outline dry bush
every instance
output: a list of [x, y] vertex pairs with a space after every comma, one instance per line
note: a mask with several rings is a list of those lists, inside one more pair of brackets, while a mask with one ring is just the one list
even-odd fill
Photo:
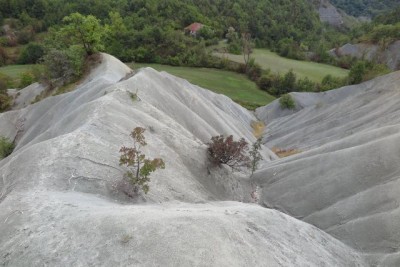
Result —
[[208, 146], [208, 155], [210, 160], [213, 165], [220, 166], [221, 164], [225, 164], [229, 166], [233, 169], [237, 169], [241, 167], [249, 167], [250, 158], [247, 155], [248, 147], [248, 143], [242, 138], [238, 141], [234, 141], [232, 135], [225, 138], [222, 134], [219, 136], [215, 136], [211, 138], [211, 142], [207, 144]]

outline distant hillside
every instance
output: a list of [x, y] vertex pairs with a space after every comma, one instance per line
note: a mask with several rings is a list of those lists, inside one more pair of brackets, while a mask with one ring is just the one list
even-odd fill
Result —
[[329, 24], [336, 27], [340, 26], [344, 23], [342, 14], [340, 14], [336, 7], [331, 4], [328, 0], [310, 0], [310, 1], [315, 7], [319, 14], [320, 18], [321, 21]]
[[380, 13], [394, 8], [400, 5], [400, 2], [397, 0], [356, 0], [358, 1], [352, 0], [329, 0], [333, 5], [343, 10], [348, 14], [357, 17], [364, 16], [369, 17], [373, 17]]
[[[181, 29], [194, 22], [198, 22], [210, 26], [218, 37], [224, 37], [229, 27], [234, 27], [238, 32], [248, 31], [263, 44], [275, 43], [284, 38], [290, 37], [297, 41], [304, 39], [317, 31], [320, 27], [317, 14], [311, 8], [307, 0], [211, 0], [200, 1], [192, 0], [147, 1], [141, 0], [126, 1], [122, 0], [107, 0], [101, 1], [79, 0], [20, 0], [15, 3], [8, 0], [0, 0], [0, 19], [10, 17], [19, 19], [24, 24], [32, 24], [32, 21], [45, 27], [49, 27], [61, 23], [62, 18], [74, 12], [78, 12], [85, 15], [90, 14], [105, 22], [110, 22], [109, 11], [115, 11], [120, 13], [128, 29], [133, 29], [137, 31], [143, 31], [140, 35], [150, 35], [155, 39], [164, 33], [172, 29]], [[138, 39], [146, 39], [146, 36]]]
[[357, 24], [357, 19], [345, 13], [343, 10], [339, 9], [330, 3], [329, 0], [309, 0], [309, 1], [315, 8], [319, 15], [320, 19], [321, 22], [326, 23], [327, 23], [332, 26], [336, 27], [340, 27], [344, 26], [345, 27], [350, 28], [355, 24]]

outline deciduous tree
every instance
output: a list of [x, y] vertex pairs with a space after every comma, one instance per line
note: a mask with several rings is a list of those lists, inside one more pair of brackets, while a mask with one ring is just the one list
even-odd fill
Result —
[[125, 146], [120, 149], [120, 153], [123, 153], [120, 157], [120, 165], [125, 165], [130, 169], [126, 173], [124, 179], [127, 179], [133, 188], [134, 193], [138, 193], [139, 189], [143, 189], [143, 192], [147, 194], [149, 190], [150, 174], [158, 169], [164, 169], [165, 165], [164, 161], [160, 158], [151, 159], [147, 159], [145, 155], [142, 151], [142, 148], [147, 145], [144, 135], [145, 129], [141, 127], [136, 127], [130, 134], [133, 140], [133, 147], [131, 148], [125, 147]]
[[88, 56], [103, 49], [102, 38], [103, 32], [103, 28], [100, 23], [100, 20], [92, 15], [84, 16], [79, 13], [73, 13], [68, 16], [64, 17], [63, 21], [67, 24], [60, 30], [65, 34], [70, 37], [72, 42], [82, 45]]

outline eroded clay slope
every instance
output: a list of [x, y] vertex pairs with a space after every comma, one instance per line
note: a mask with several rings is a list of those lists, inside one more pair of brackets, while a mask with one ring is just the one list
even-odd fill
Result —
[[[43, 100], [20, 110], [0, 114], [0, 134], [16, 140], [16, 150], [0, 164], [0, 264], [6, 266], [255, 266], [365, 266], [363, 259], [352, 249], [315, 227], [275, 211], [263, 208], [255, 204], [244, 204], [251, 201], [248, 173], [233, 173], [227, 169], [209, 168], [206, 156], [206, 142], [215, 134], [231, 134], [254, 141], [250, 124], [255, 119], [253, 115], [224, 96], [214, 94], [168, 74], [145, 69], [132, 76], [126, 66], [109, 55], [103, 55], [102, 63], [75, 91]], [[163, 157], [167, 168], [151, 175], [150, 193], [133, 200], [116, 190], [115, 183], [121, 180], [126, 169], [119, 166], [119, 147], [132, 145], [128, 134], [136, 126], [146, 127], [147, 146], [143, 152], [150, 157]], [[268, 160], [270, 152], [266, 149], [262, 152]], [[137, 100], [132, 100], [131, 94], [137, 92]]]
[[264, 140], [267, 147], [278, 147], [282, 149], [297, 149], [304, 152], [293, 156], [275, 161], [254, 176], [262, 187], [261, 205], [278, 209], [297, 218], [313, 224], [362, 252], [370, 256], [371, 262], [383, 266], [400, 266], [399, 246], [400, 242], [400, 117], [400, 72], [396, 72], [359, 85], [346, 87], [328, 92], [315, 94], [292, 94], [297, 103], [297, 109], [291, 112], [280, 110], [278, 101], [269, 106], [258, 109], [256, 114], [264, 119], [267, 125]]

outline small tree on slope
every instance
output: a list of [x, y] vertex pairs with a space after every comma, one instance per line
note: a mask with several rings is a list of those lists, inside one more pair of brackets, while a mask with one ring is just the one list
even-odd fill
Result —
[[164, 161], [160, 158], [151, 159], [147, 159], [145, 155], [141, 152], [142, 147], [147, 145], [144, 135], [145, 129], [140, 127], [136, 127], [130, 134], [134, 142], [134, 146], [131, 148], [125, 147], [125, 146], [120, 149], [120, 153], [123, 153], [120, 157], [120, 165], [125, 165], [131, 169], [125, 173], [125, 177], [134, 188], [134, 192], [138, 193], [139, 189], [143, 189], [143, 192], [147, 194], [149, 190], [150, 174], [158, 169], [164, 169], [165, 165]]
[[261, 147], [262, 138], [258, 138], [256, 142], [254, 143], [253, 143], [251, 151], [249, 152], [250, 156], [250, 160], [251, 176], [252, 176], [257, 169], [259, 164], [259, 163], [263, 158], [260, 152], [258, 151], [262, 148]]

